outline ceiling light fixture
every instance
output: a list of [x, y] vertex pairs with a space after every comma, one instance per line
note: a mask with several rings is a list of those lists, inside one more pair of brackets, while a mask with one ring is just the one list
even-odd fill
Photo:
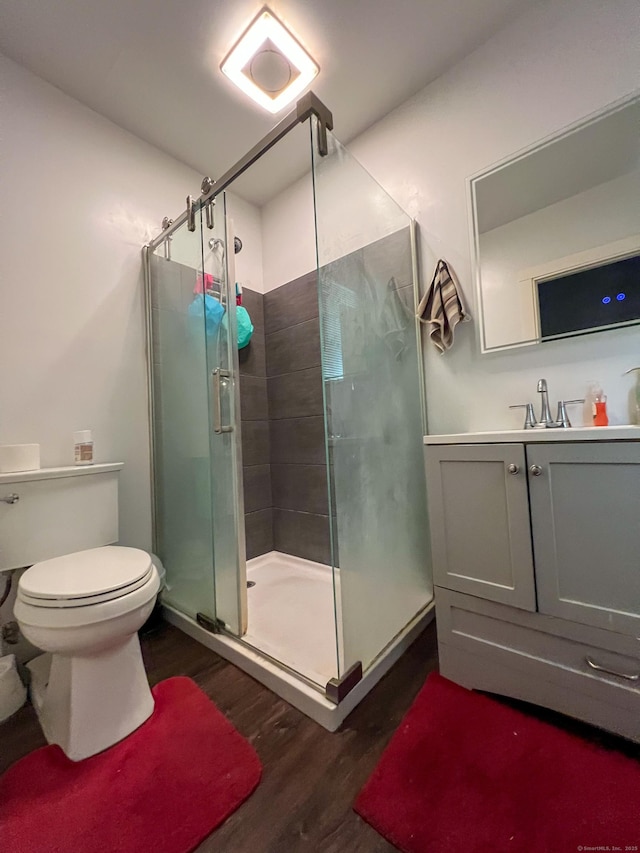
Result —
[[319, 67], [293, 36], [268, 8], [264, 7], [248, 27], [221, 64], [221, 71], [246, 94], [271, 113], [276, 113], [294, 100], [305, 89], [318, 73]]

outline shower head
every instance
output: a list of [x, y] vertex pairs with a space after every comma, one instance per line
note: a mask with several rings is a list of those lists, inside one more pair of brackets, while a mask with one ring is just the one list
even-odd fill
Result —
[[[219, 248], [224, 248], [224, 243], [221, 239], [217, 238], [211, 238], [208, 242], [209, 248], [212, 250], [216, 250]], [[242, 242], [240, 238], [236, 236], [234, 239], [234, 253], [237, 254], [242, 250], [243, 246]]]

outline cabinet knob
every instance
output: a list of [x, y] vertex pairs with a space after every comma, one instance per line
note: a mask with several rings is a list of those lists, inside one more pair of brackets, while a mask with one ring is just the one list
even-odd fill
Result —
[[529, 469], [530, 473], [534, 476], [540, 476], [542, 472], [542, 470], [541, 466], [534, 464], [532, 465], [531, 465]]
[[519, 467], [516, 463], [511, 463], [507, 465], [507, 469], [510, 474], [517, 474], [519, 471]]
[[19, 495], [15, 493], [10, 494], [0, 498], [0, 502], [4, 502], [8, 504], [12, 505], [19, 501]]

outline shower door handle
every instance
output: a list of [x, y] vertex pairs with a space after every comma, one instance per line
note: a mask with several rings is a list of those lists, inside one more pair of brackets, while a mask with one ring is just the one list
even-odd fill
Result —
[[222, 387], [221, 378], [230, 378], [230, 372], [221, 368], [217, 368], [212, 371], [213, 385], [213, 413], [214, 433], [219, 434], [233, 432], [233, 425], [222, 425], [222, 404], [221, 399]]

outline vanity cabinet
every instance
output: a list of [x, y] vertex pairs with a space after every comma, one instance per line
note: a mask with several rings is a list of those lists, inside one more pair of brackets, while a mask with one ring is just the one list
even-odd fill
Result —
[[640, 741], [640, 441], [535, 441], [535, 434], [531, 441], [460, 444], [429, 444], [425, 447], [441, 671], [447, 677], [471, 687], [502, 693], [551, 707]]
[[526, 452], [523, 444], [435, 446], [427, 448], [427, 473], [434, 579], [436, 585], [533, 611], [536, 605], [526, 468]]

